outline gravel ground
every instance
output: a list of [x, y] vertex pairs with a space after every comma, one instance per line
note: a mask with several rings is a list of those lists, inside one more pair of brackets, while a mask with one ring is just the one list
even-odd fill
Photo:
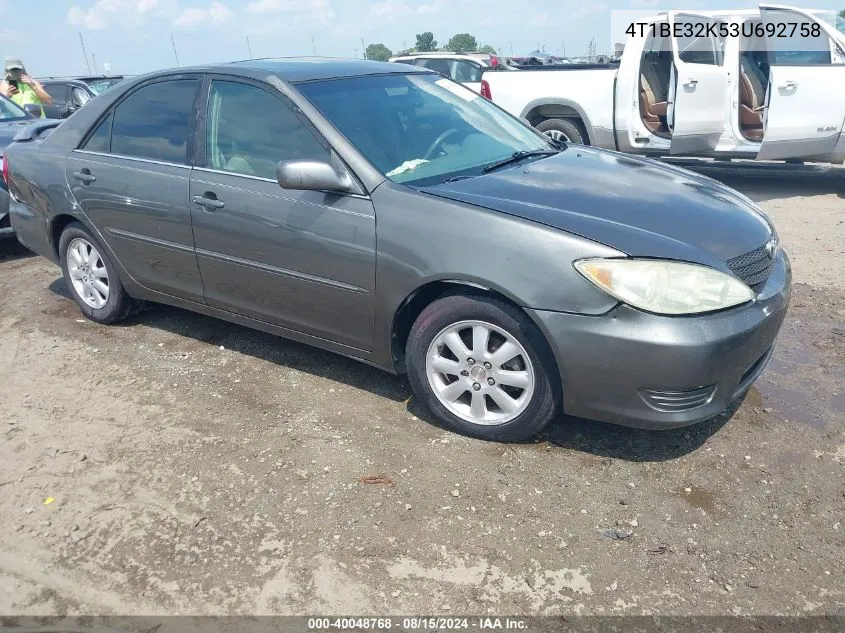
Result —
[[763, 173], [727, 168], [706, 168], [758, 201], [771, 214], [794, 264], [794, 300], [771, 365], [734, 415], [686, 429], [655, 434], [562, 417], [537, 444], [502, 445], [471, 440], [436, 428], [415, 406], [406, 381], [324, 352], [180, 310], [156, 306], [123, 326], [103, 327], [82, 319], [55, 267], [6, 240], [0, 250], [0, 614], [265, 614], [326, 613], [387, 614], [828, 614], [845, 612], [845, 185], [840, 169], [810, 179], [797, 170]]

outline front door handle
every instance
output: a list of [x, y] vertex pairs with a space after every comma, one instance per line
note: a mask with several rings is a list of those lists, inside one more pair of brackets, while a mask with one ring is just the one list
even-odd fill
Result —
[[790, 90], [795, 89], [797, 86], [797, 82], [790, 80], [788, 80], [779, 86], [781, 89], [785, 89]]
[[683, 83], [684, 86], [693, 86], [697, 85], [698, 81], [699, 80], [695, 79], [689, 78], [691, 79], [686, 79]]
[[81, 172], [73, 172], [73, 177], [77, 180], [85, 184], [89, 184], [96, 181], [96, 177], [92, 174], [86, 170]]
[[219, 209], [225, 207], [224, 202], [215, 198], [210, 197], [207, 195], [202, 196], [193, 196], [192, 200], [194, 203], [204, 207], [207, 209]]

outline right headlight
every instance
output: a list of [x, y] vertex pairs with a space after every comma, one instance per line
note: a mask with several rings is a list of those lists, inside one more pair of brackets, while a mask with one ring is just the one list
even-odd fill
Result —
[[667, 315], [690, 315], [721, 310], [751, 301], [754, 297], [753, 291], [739, 279], [711, 268], [699, 265], [672, 261], [625, 259], [591, 259], [578, 261], [573, 264], [580, 274], [601, 289], [624, 303], [645, 311]]

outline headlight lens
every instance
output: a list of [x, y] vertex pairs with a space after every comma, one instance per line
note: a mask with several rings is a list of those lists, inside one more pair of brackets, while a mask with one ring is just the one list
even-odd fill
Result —
[[577, 261], [574, 266], [584, 277], [609, 294], [627, 304], [642, 310], [659, 314], [672, 315], [696, 314], [724, 309], [751, 301], [754, 297], [752, 290], [737, 278], [705, 266], [671, 261], [622, 259], [594, 259]]

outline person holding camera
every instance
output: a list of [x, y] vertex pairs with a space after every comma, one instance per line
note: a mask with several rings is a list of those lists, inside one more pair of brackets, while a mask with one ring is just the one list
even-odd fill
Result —
[[[22, 62], [19, 58], [7, 57], [5, 61], [5, 79], [0, 85], [0, 93], [7, 97], [18, 105], [22, 107], [28, 104], [35, 104], [40, 106], [52, 104], [52, 97], [47, 93], [39, 82], [28, 75]], [[46, 117], [42, 106], [41, 107], [41, 118]]]

